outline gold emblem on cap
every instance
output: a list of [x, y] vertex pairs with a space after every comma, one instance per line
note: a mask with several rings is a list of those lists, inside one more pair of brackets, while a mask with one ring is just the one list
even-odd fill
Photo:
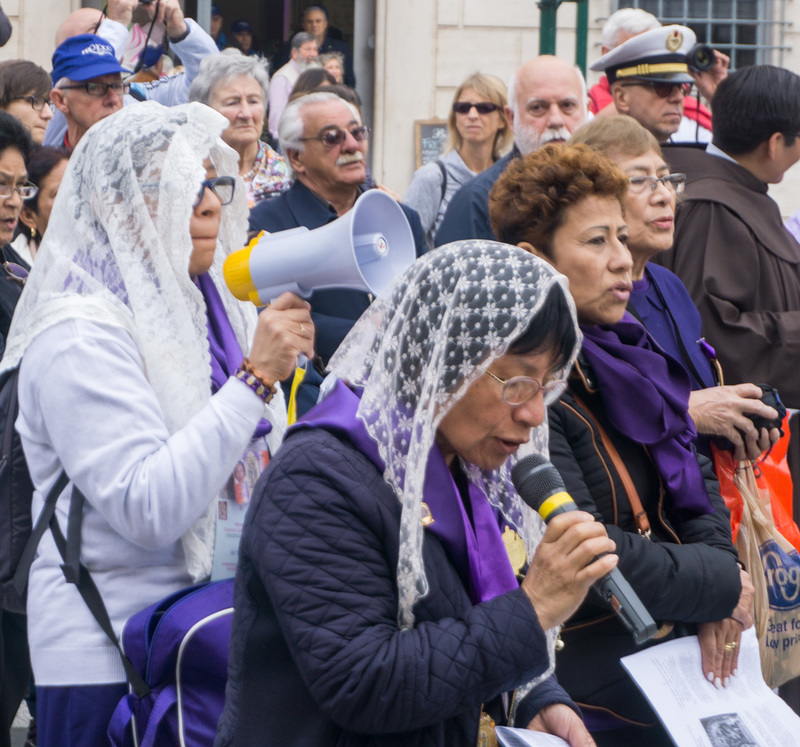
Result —
[[673, 29], [668, 35], [666, 41], [666, 46], [669, 51], [674, 53], [678, 51], [683, 43], [683, 35], [681, 31], [677, 29]]

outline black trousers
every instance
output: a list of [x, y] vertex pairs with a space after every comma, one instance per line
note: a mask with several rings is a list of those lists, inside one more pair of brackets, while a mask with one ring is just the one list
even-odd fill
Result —
[[28, 687], [31, 675], [31, 667], [27, 641], [26, 618], [24, 614], [13, 613], [5, 610], [0, 610], [0, 673], [0, 747], [10, 747], [10, 730], [15, 716]]

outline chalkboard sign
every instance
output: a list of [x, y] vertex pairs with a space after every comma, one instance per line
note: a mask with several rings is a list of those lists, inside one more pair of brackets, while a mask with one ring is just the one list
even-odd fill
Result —
[[447, 121], [442, 119], [431, 119], [427, 120], [414, 120], [416, 168], [436, 160], [439, 156], [448, 136]]

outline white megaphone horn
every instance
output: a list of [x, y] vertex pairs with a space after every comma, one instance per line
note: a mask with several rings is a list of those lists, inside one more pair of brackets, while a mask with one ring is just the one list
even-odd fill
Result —
[[327, 288], [344, 288], [361, 290], [378, 296], [416, 259], [414, 238], [407, 218], [395, 199], [378, 190], [369, 190], [362, 194], [348, 213], [334, 221], [312, 231], [304, 227], [268, 234], [263, 232], [245, 248], [231, 254], [225, 261], [223, 270], [226, 283], [235, 297], [262, 306], [272, 301], [287, 290], [306, 298], [315, 290]]

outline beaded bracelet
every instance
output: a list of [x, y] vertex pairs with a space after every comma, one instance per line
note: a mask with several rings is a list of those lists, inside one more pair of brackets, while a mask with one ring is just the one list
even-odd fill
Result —
[[263, 400], [265, 404], [269, 403], [276, 392], [276, 387], [258, 370], [254, 368], [247, 357], [245, 357], [236, 372], [235, 377], [243, 382]]

